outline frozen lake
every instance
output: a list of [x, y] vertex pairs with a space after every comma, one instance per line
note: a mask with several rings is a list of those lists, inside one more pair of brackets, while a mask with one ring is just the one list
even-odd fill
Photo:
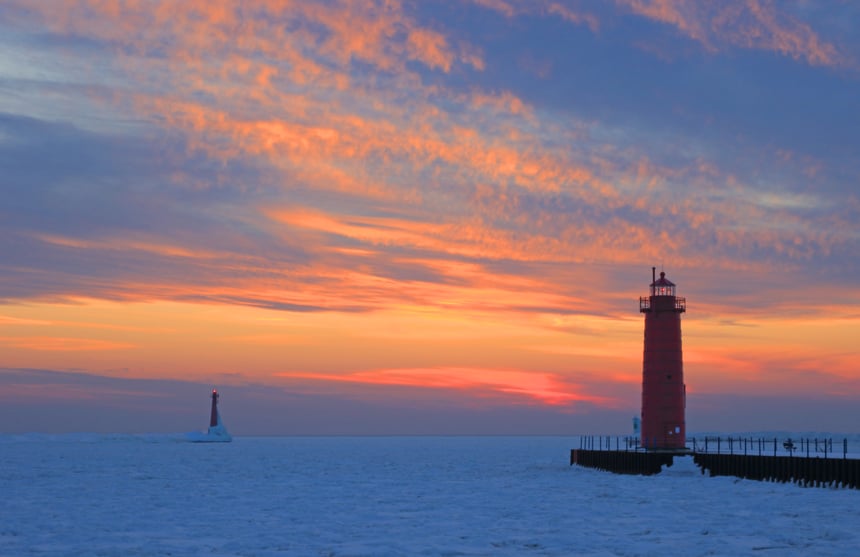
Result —
[[300, 555], [376, 556], [397, 555], [846, 555], [860, 552], [860, 491], [813, 488], [702, 476], [688, 458], [654, 477], [621, 476], [568, 465], [569, 449], [580, 446], [576, 437], [327, 437], [237, 438], [230, 444], [191, 444], [172, 436], [78, 435], [0, 435], [0, 555], [247, 556]]

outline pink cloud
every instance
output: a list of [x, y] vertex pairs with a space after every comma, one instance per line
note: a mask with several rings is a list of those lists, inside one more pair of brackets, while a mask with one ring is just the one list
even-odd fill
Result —
[[109, 350], [121, 350], [135, 348], [133, 344], [129, 343], [98, 339], [45, 336], [31, 336], [27, 337], [21, 336], [6, 336], [0, 338], [0, 344], [13, 348], [35, 351], [58, 352], [97, 352]]
[[475, 4], [487, 9], [495, 11], [510, 19], [523, 14], [549, 14], [557, 16], [564, 20], [575, 24], [588, 26], [592, 32], [597, 32], [599, 28], [599, 19], [592, 13], [574, 9], [559, 2], [546, 0], [471, 0]]
[[588, 13], [575, 11], [557, 2], [553, 2], [548, 5], [547, 9], [548, 13], [557, 15], [563, 19], [578, 25], [587, 25], [591, 31], [595, 33], [599, 31], [599, 20], [595, 15]]
[[753, 0], [718, 2], [699, 2], [695, 0], [616, 0], [636, 14], [674, 26], [683, 34], [700, 43], [709, 51], [715, 52], [731, 46], [770, 51], [778, 53], [814, 66], [845, 66], [847, 62], [834, 45], [824, 40], [807, 24], [793, 17], [768, 0]]
[[461, 390], [509, 395], [537, 403], [555, 406], [569, 405], [578, 402], [587, 402], [600, 405], [610, 405], [614, 402], [609, 399], [580, 392], [560, 377], [547, 373], [516, 370], [472, 368], [410, 368], [408, 369], [386, 369], [340, 374], [310, 374], [294, 372], [284, 372], [276, 374], [280, 377], [291, 379], [311, 380], [317, 382], [331, 382], [376, 385], [393, 385], [440, 389]]

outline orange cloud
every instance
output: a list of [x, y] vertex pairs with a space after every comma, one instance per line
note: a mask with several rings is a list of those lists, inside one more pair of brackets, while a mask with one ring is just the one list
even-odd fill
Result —
[[696, 6], [684, 0], [617, 0], [622, 4], [626, 4], [633, 12], [646, 17], [676, 26], [683, 33], [691, 38], [700, 42], [710, 50], [714, 48], [709, 44], [706, 30], [703, 22], [696, 15]]
[[86, 352], [112, 350], [122, 350], [135, 347], [130, 343], [96, 339], [61, 337], [42, 336], [36, 337], [7, 337], [0, 337], [0, 344], [10, 347], [35, 351], [62, 352]]
[[40, 326], [49, 325], [53, 322], [46, 320], [15, 317], [0, 315], [0, 326]]
[[[212, 7], [185, 3], [154, 13], [109, 9], [103, 15], [120, 20], [117, 25], [92, 25], [89, 16], [103, 7], [81, 3], [67, 5], [58, 13], [48, 10], [41, 14], [57, 28], [132, 45], [142, 56], [125, 55], [125, 71], [145, 83], [151, 71], [169, 80], [170, 98], [139, 92], [134, 105], [146, 116], [194, 132], [192, 147], [224, 160], [246, 154], [269, 156], [275, 164], [288, 166], [306, 181], [339, 189], [391, 196], [399, 189], [363, 176], [357, 161], [379, 156], [386, 162], [401, 160], [420, 171], [441, 162], [465, 169], [457, 171], [467, 181], [473, 172], [495, 182], [512, 178], [517, 185], [535, 191], [556, 191], [568, 184], [589, 186], [598, 194], [612, 194], [612, 186], [581, 166], [573, 166], [561, 156], [536, 155], [524, 157], [519, 143], [534, 141], [516, 120], [504, 125], [498, 116], [523, 117], [534, 124], [532, 110], [509, 92], [493, 96], [478, 92], [471, 98], [454, 99], [487, 113], [468, 126], [448, 121], [435, 105], [421, 100], [440, 93], [435, 88], [416, 89], [417, 83], [404, 72], [399, 84], [417, 93], [408, 107], [396, 106], [404, 97], [396, 92], [368, 91], [345, 71], [352, 58], [375, 62], [381, 69], [403, 68], [403, 60], [416, 59], [447, 71], [456, 59], [474, 59], [474, 52], [457, 56], [441, 33], [417, 26], [403, 15], [398, 3], [322, 6], [293, 3], [254, 11], [223, 4]], [[330, 32], [314, 55], [329, 55], [337, 64], [325, 67], [307, 53], [307, 46], [323, 40], [305, 28], [286, 36], [282, 27], [261, 16], [268, 10], [279, 16], [322, 24]], [[142, 29], [157, 29], [173, 56], [152, 58], [145, 55], [154, 37], [140, 33]], [[216, 109], [190, 100], [203, 92], [222, 100]], [[474, 133], [483, 123], [496, 123], [493, 130]], [[357, 112], [367, 113], [362, 104], [379, 117], [356, 117]], [[398, 39], [394, 28], [407, 30], [406, 39]], [[304, 87], [314, 90], [317, 96], [302, 95]], [[237, 48], [227, 53], [223, 45], [229, 43]], [[283, 74], [291, 81], [274, 83]], [[257, 53], [269, 58], [261, 62]], [[227, 60], [213, 62], [219, 55]]]
[[449, 73], [455, 57], [448, 47], [447, 41], [443, 35], [437, 32], [423, 29], [416, 29], [410, 33], [407, 42], [407, 50], [411, 58], [420, 60], [432, 68], [439, 68]]
[[577, 392], [568, 384], [559, 377], [546, 373], [515, 370], [468, 368], [416, 368], [414, 369], [391, 369], [357, 372], [346, 374], [310, 374], [291, 372], [278, 373], [278, 377], [328, 382], [337, 382], [376, 385], [393, 385], [440, 389], [474, 391], [519, 396], [542, 404], [561, 406], [577, 402], [587, 402], [600, 405], [606, 405], [614, 402], [609, 399]]
[[[497, 229], [480, 221], [459, 221], [433, 223], [400, 218], [349, 216], [339, 216], [304, 208], [264, 210], [268, 217], [292, 228], [300, 228], [356, 240], [367, 246], [398, 246], [407, 247], [439, 255], [459, 255], [495, 259], [509, 259], [525, 261], [556, 261], [570, 257], [571, 244], [565, 241], [568, 234], [590, 233], [595, 231], [582, 226], [576, 227], [572, 224], [562, 232], [562, 238]], [[581, 248], [579, 256], [583, 257], [593, 249], [602, 249], [598, 246], [591, 248]], [[615, 252], [619, 258], [623, 257], [622, 253]]]
[[[599, 155], [599, 147], [586, 163], [576, 162], [566, 150], [547, 148], [543, 143], [572, 123], [538, 124], [532, 108], [509, 92], [447, 96], [469, 110], [455, 119], [431, 101], [431, 95], [447, 94], [435, 88], [423, 88], [409, 77], [396, 78], [414, 94], [404, 106], [402, 94], [356, 84], [346, 71], [347, 59], [377, 60], [379, 67], [392, 68], [396, 59], [424, 59], [430, 67], [450, 67], [457, 56], [442, 35], [409, 23], [406, 39], [391, 36], [385, 27], [405, 20], [396, 2], [365, 13], [367, 5], [336, 5], [333, 10], [290, 3], [280, 8], [264, 8], [283, 17], [317, 22], [330, 30], [331, 49], [347, 54], [330, 55], [337, 64], [324, 66], [312, 58], [304, 45], [323, 40], [307, 29], [285, 37], [283, 28], [259, 16], [222, 4], [210, 12], [195, 4], [180, 10], [175, 21], [190, 24], [171, 44], [177, 56], [163, 60], [175, 81], [171, 98], [141, 93], [134, 99], [142, 114], [189, 132], [191, 147], [223, 160], [251, 155], [263, 157], [291, 175], [283, 189], [308, 185], [380, 202], [421, 207], [426, 222], [438, 207], [430, 202], [433, 190], [414, 183], [422, 172], [432, 173], [430, 180], [458, 185], [460, 210], [445, 222], [402, 227], [392, 243], [447, 253], [524, 260], [556, 258], [575, 262], [609, 257], [618, 262], [640, 256], [657, 257], [668, 250], [701, 252], [692, 245], [697, 238], [667, 230], [657, 246], [650, 225], [617, 218], [609, 225], [536, 208], [524, 212], [524, 205], [536, 196], [563, 194], [567, 199], [611, 213], [631, 206], [659, 218], [665, 213], [705, 235], [713, 228], [723, 246], [766, 246], [795, 257], [805, 257], [815, 249], [839, 241], [834, 237], [804, 235], [804, 244], [798, 245], [796, 232], [758, 230], [755, 223], [766, 223], [772, 215], [729, 199], [722, 203], [706, 196], [680, 198], [661, 182], [669, 170], [635, 165], [636, 182], [648, 184], [641, 197], [629, 197], [621, 185], [626, 171]], [[230, 41], [238, 47], [225, 64], [212, 64], [212, 55], [224, 52], [212, 39], [241, 21], [246, 23]], [[94, 29], [71, 7], [59, 25], [98, 34], [113, 31]], [[373, 13], [378, 20], [366, 22], [367, 36], [356, 37], [341, 23], [353, 17], [368, 21]], [[136, 58], [127, 69], [143, 79], [158, 60]], [[714, 220], [716, 205], [728, 207], [746, 227]], [[215, 107], [194, 101], [202, 90], [221, 100]], [[680, 182], [697, 179], [692, 169], [667, 177]], [[132, 11], [130, 17], [168, 18], [165, 14], [145, 15]], [[384, 224], [378, 224], [377, 239], [359, 238], [378, 245]], [[161, 34], [179, 33], [167, 20]], [[129, 30], [128, 42], [145, 41]], [[254, 57], [257, 51], [272, 59], [262, 62]], [[293, 81], [272, 83], [289, 74]], [[259, 88], [260, 79], [273, 86]], [[206, 25], [218, 28], [209, 36]], [[352, 226], [350, 238], [360, 233]]]
[[214, 251], [188, 248], [182, 246], [128, 239], [113, 238], [102, 240], [88, 240], [48, 234], [35, 234], [32, 236], [43, 242], [54, 245], [78, 249], [90, 249], [124, 251], [130, 250], [150, 253], [168, 257], [196, 259], [205, 259], [228, 258], [235, 256], [232, 252], [218, 252]]

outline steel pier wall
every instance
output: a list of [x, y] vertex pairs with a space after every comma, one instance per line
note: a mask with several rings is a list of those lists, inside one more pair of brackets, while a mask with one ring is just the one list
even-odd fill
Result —
[[[710, 476], [732, 476], [746, 479], [786, 483], [790, 482], [805, 487], [826, 487], [860, 489], [860, 459], [788, 456], [752, 455], [689, 452], [704, 475], [707, 471]], [[674, 457], [683, 453], [611, 450], [572, 449], [570, 453], [570, 463], [620, 474], [649, 475], [660, 473], [663, 466], [672, 466]]]
[[671, 466], [675, 455], [671, 453], [632, 451], [597, 450], [581, 449], [572, 449], [570, 453], [570, 465], [577, 464], [581, 466], [589, 467], [621, 474], [652, 475], [660, 472], [663, 465]]
[[731, 476], [762, 481], [790, 482], [809, 487], [839, 487], [860, 489], [860, 460], [844, 458], [799, 457], [795, 456], [740, 455], [730, 454], [694, 453], [694, 461], [701, 468], [703, 475], [707, 470], [710, 476]]

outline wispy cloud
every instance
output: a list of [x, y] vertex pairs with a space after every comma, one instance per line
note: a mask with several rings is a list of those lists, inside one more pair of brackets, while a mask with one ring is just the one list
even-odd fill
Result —
[[806, 23], [797, 19], [770, 0], [749, 0], [713, 3], [705, 3], [688, 0], [617, 0], [636, 14], [674, 26], [683, 34], [700, 43], [708, 50], [714, 52], [727, 48], [736, 47], [770, 51], [816, 66], [826, 66], [837, 67], [856, 62], [841, 54], [835, 45], [822, 38]]
[[576, 392], [575, 387], [559, 377], [544, 373], [527, 372], [519, 370], [464, 368], [432, 368], [430, 369], [385, 369], [334, 375], [281, 372], [278, 376], [291, 379], [301, 379], [319, 382], [331, 381], [336, 382], [356, 383], [366, 385], [397, 385], [438, 389], [472, 391], [478, 396], [483, 396], [487, 393], [510, 395], [539, 403], [551, 405], [569, 405], [574, 402], [586, 402], [602, 405], [612, 402], [602, 397]]
[[598, 15], [583, 8], [576, 2], [574, 6], [566, 5], [570, 3], [547, 0], [534, 1], [522, 0], [471, 0], [476, 4], [482, 7], [499, 13], [508, 18], [513, 18], [519, 15], [547, 14], [558, 17], [565, 21], [578, 25], [585, 25], [593, 32], [597, 32], [600, 25]]
[[102, 339], [58, 337], [17, 337], [0, 336], [0, 344], [10, 347], [20, 348], [28, 350], [58, 352], [73, 351], [91, 351], [120, 350], [134, 347], [132, 343], [106, 341]]

